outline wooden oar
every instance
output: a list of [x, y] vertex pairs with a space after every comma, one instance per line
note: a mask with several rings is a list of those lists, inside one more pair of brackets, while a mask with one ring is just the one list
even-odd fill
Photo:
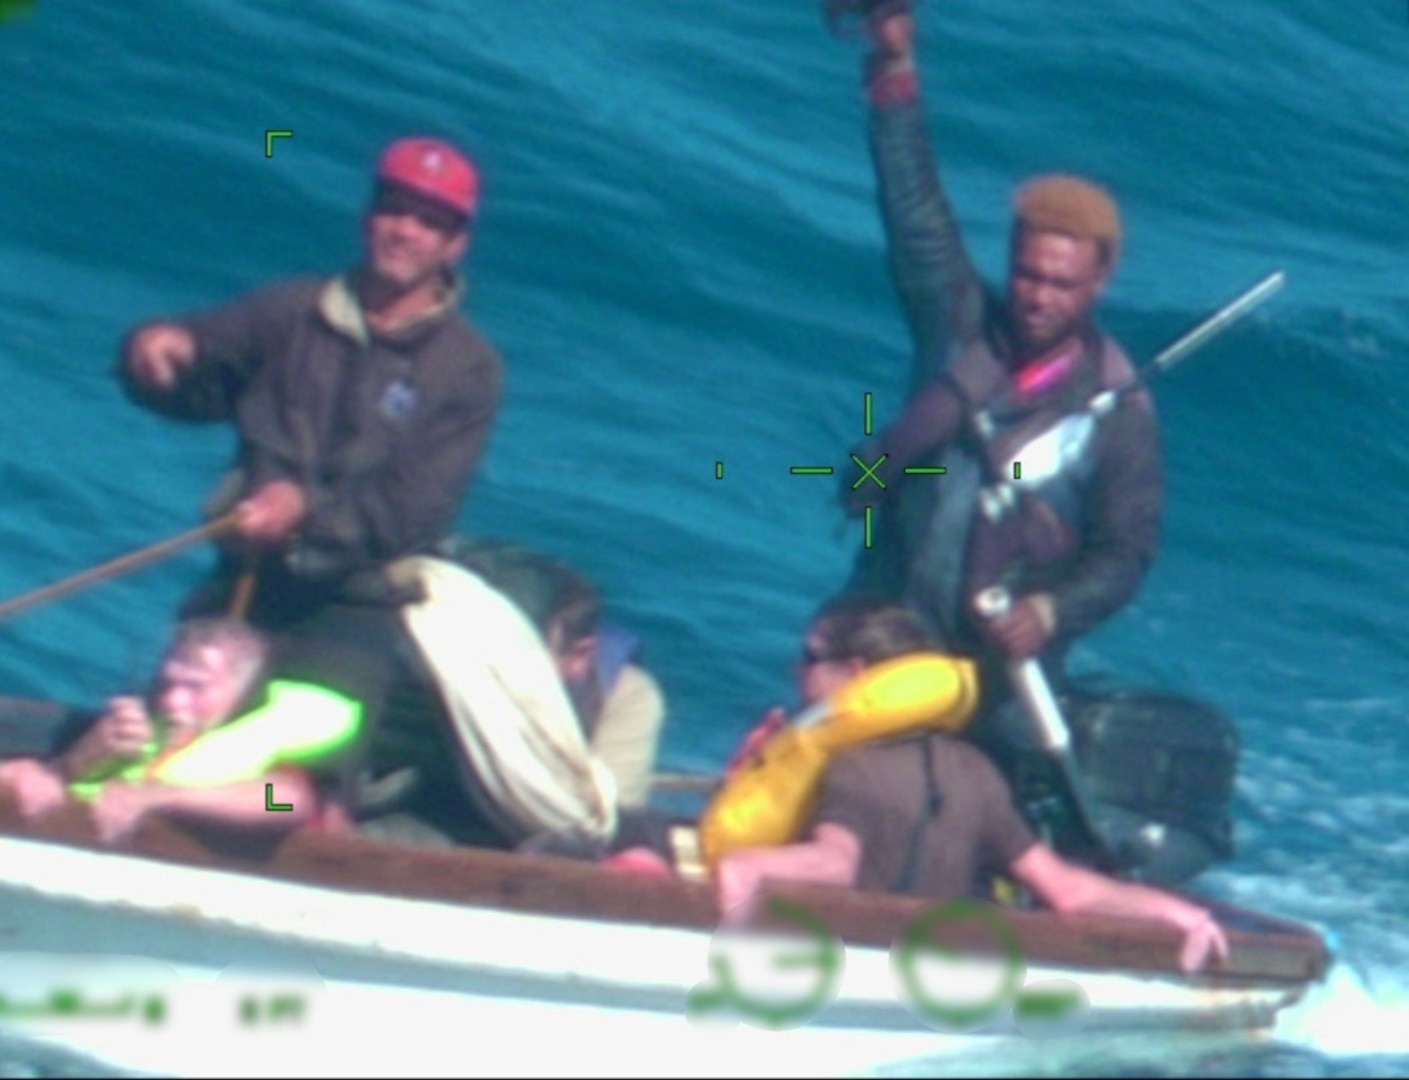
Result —
[[7, 618], [23, 610], [44, 602], [57, 599], [90, 586], [139, 569], [168, 557], [194, 544], [218, 537], [234, 530], [237, 524], [237, 515], [233, 512], [221, 518], [163, 541], [130, 553], [63, 580], [0, 603], [0, 619]]
[[257, 583], [257, 565], [254, 555], [246, 555], [245, 563], [234, 585], [227, 615], [233, 619], [245, 620], [248, 615]]

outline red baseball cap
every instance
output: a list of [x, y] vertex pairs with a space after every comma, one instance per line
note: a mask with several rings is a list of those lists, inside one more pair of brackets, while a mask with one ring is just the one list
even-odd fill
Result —
[[408, 137], [393, 142], [383, 151], [376, 172], [377, 179], [401, 185], [449, 207], [468, 218], [474, 216], [478, 208], [480, 183], [477, 169], [467, 157], [446, 141], [428, 137]]

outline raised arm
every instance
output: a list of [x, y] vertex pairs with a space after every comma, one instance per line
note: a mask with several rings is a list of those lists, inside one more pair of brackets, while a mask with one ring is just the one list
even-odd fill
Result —
[[870, 24], [874, 50], [867, 69], [867, 95], [870, 106], [869, 138], [881, 215], [885, 227], [892, 277], [911, 333], [914, 351], [910, 390], [913, 395], [946, 369], [956, 352], [980, 334], [985, 312], [985, 292], [966, 250], [950, 204], [942, 186], [921, 103], [914, 45], [914, 20], [906, 11], [876, 15]]

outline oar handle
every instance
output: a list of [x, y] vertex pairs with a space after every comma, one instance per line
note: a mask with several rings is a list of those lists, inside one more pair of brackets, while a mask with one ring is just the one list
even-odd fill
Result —
[[[1072, 750], [1069, 730], [1047, 679], [1036, 658], [1009, 661], [1007, 668], [1009, 678], [1026, 714], [1037, 726], [1044, 748], [1056, 763], [1068, 788], [1075, 811], [1089, 837], [1101, 848], [1106, 849], [1105, 839], [1095, 824], [1090, 795]], [[1002, 586], [992, 586], [983, 590], [975, 597], [974, 606], [977, 613], [986, 620], [1005, 616], [1011, 609], [1011, 594]]]
[[158, 543], [127, 554], [60, 581], [0, 603], [0, 620], [47, 601], [55, 600], [103, 581], [134, 571], [172, 555], [194, 544], [223, 535], [234, 530], [238, 522], [238, 515], [233, 512], [223, 517]]
[[1162, 351], [1151, 361], [1149, 368], [1155, 372], [1165, 371], [1280, 290], [1285, 283], [1285, 272], [1278, 270], [1269, 274], [1230, 302], [1203, 320]]
[[[1038, 726], [1044, 747], [1050, 752], [1060, 754], [1067, 752], [1070, 742], [1068, 731], [1058, 705], [1045, 676], [1036, 659], [1028, 659], [1009, 661], [1007, 668], [1010, 679], [1028, 714]], [[979, 592], [974, 601], [975, 610], [985, 621], [1006, 616], [1011, 611], [1011, 595], [1003, 586], [991, 586]]]

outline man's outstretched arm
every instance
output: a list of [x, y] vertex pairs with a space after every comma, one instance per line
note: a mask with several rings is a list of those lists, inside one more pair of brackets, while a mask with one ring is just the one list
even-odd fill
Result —
[[1227, 958], [1229, 947], [1222, 928], [1207, 910], [1173, 895], [1146, 886], [1118, 881], [1067, 862], [1041, 844], [1035, 844], [1010, 865], [1014, 876], [1031, 888], [1059, 913], [1084, 913], [1163, 922], [1181, 931], [1184, 937], [1180, 953], [1180, 967], [1189, 973], [1203, 967], [1213, 958]]
[[133, 402], [167, 417], [189, 421], [224, 421], [234, 419], [237, 399], [260, 369], [265, 355], [289, 331], [297, 315], [297, 301], [316, 286], [308, 280], [292, 286], [283, 282], [251, 291], [222, 306], [195, 314], [164, 318], [137, 326], [121, 342], [116, 373], [123, 390]]

